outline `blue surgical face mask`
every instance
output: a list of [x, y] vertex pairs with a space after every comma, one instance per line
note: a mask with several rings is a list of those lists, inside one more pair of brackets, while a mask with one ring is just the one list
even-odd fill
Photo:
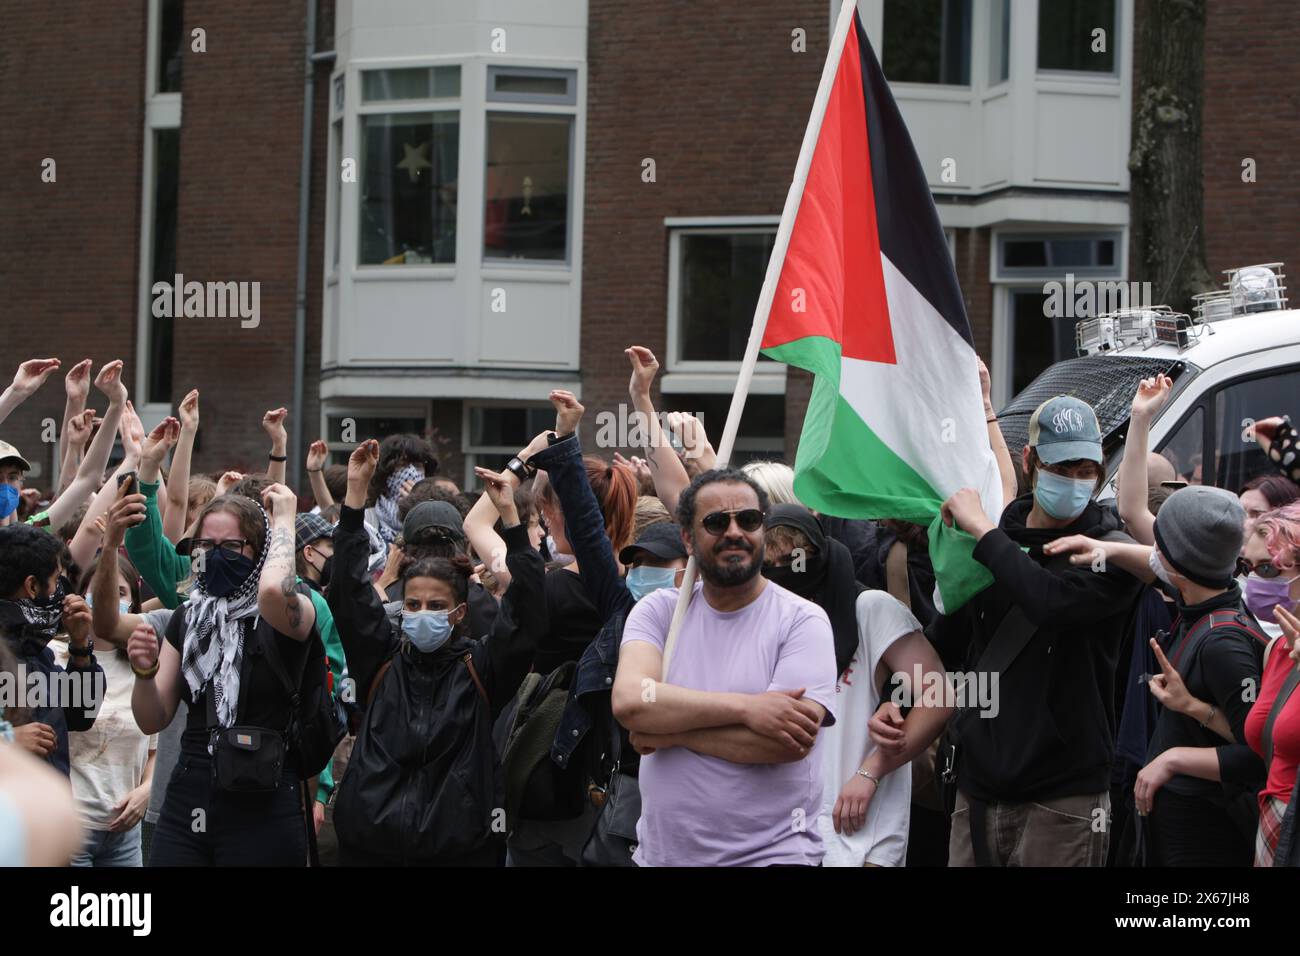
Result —
[[635, 600], [639, 601], [645, 596], [660, 589], [673, 587], [678, 569], [643, 566], [637, 566], [629, 570], [625, 580], [627, 586]]
[[[128, 599], [119, 599], [119, 614], [124, 615], [131, 613], [131, 601]], [[84, 596], [87, 606], [93, 609], [94, 605], [92, 593], [88, 591]]]
[[0, 483], [0, 519], [6, 518], [17, 509], [20, 499], [20, 495], [19, 490], [12, 485], [7, 483]]
[[1091, 498], [1095, 484], [1094, 479], [1074, 479], [1054, 474], [1043, 469], [1039, 469], [1034, 493], [1035, 499], [1042, 509], [1050, 516], [1058, 520], [1073, 520], [1083, 512]]
[[417, 650], [427, 653], [433, 652], [447, 642], [453, 632], [453, 626], [450, 620], [450, 611], [427, 611], [413, 612], [402, 610], [402, 630]]

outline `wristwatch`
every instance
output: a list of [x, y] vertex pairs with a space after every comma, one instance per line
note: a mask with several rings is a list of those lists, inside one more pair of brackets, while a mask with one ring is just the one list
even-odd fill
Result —
[[526, 481], [534, 476], [538, 470], [536, 465], [517, 456], [513, 456], [505, 466], [506, 470], [515, 475], [521, 483]]
[[78, 648], [70, 644], [68, 653], [70, 657], [88, 658], [93, 657], [94, 643], [93, 639], [88, 639], [84, 648]]

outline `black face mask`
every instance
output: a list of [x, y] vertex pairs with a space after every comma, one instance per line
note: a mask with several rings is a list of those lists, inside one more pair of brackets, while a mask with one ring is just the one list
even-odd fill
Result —
[[806, 570], [797, 572], [789, 565], [764, 565], [762, 572], [764, 577], [776, 584], [803, 597], [807, 596], [804, 591], [812, 592], [813, 588], [807, 586], [813, 583], [810, 576]]
[[320, 570], [320, 585], [322, 589], [328, 587], [332, 577], [334, 555], [332, 554], [325, 559]]

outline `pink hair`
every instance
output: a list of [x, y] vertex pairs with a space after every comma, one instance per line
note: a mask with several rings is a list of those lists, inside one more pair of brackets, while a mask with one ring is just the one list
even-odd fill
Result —
[[1257, 520], [1256, 528], [1264, 531], [1266, 546], [1275, 565], [1280, 568], [1294, 568], [1300, 560], [1300, 500], [1272, 510], [1263, 515]]

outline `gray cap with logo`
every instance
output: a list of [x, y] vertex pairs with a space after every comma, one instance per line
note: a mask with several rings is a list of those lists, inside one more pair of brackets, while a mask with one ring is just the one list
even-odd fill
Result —
[[1039, 459], [1047, 465], [1073, 460], [1089, 460], [1102, 464], [1103, 458], [1100, 429], [1094, 410], [1085, 402], [1075, 397], [1062, 395], [1051, 398], [1039, 406], [1030, 418], [1028, 429], [1028, 445], [1036, 449]]

